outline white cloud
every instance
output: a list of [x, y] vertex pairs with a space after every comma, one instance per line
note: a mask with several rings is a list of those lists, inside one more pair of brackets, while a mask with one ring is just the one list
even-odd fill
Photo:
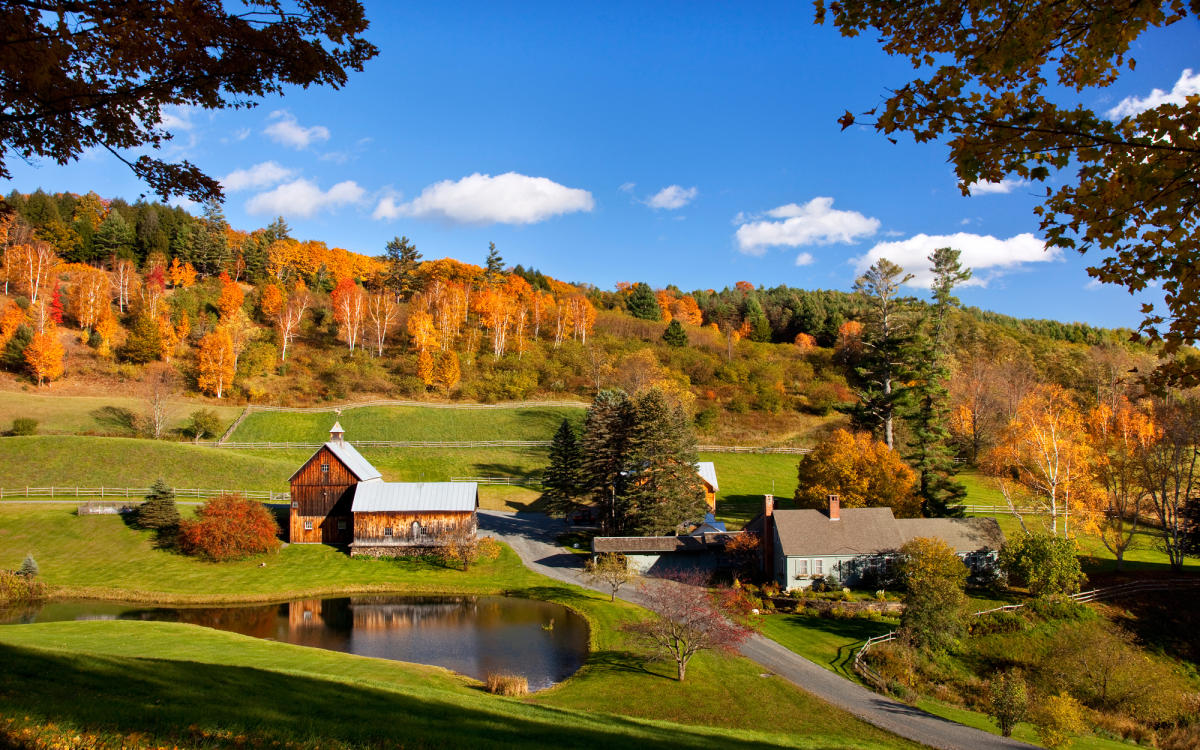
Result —
[[388, 191], [379, 201], [372, 214], [372, 218], [378, 220], [382, 219], [391, 220], [403, 215], [402, 195], [396, 192]]
[[656, 209], [676, 210], [683, 207], [692, 201], [698, 194], [697, 187], [684, 188], [679, 185], [671, 185], [664, 188], [646, 201], [646, 205]]
[[194, 124], [191, 120], [194, 108], [188, 106], [174, 105], [164, 108], [161, 112], [161, 119], [160, 126], [169, 131], [189, 131], [194, 128]]
[[194, 215], [198, 215], [202, 208], [201, 204], [188, 198], [181, 196], [173, 196], [167, 200], [167, 205], [183, 209], [188, 212]]
[[269, 187], [291, 177], [295, 174], [295, 170], [284, 167], [273, 161], [266, 161], [245, 169], [235, 170], [219, 180], [226, 191], [233, 192], [244, 189]]
[[444, 180], [425, 187], [419, 195], [410, 202], [400, 204], [395, 197], [384, 197], [375, 208], [375, 218], [394, 218], [401, 215], [422, 218], [439, 218], [458, 223], [486, 224], [490, 223], [527, 224], [540, 222], [557, 215], [581, 211], [588, 212], [594, 208], [594, 199], [589, 191], [564, 186], [544, 177], [532, 177], [513, 172], [494, 176], [476, 173], [456, 181]]
[[987, 286], [990, 280], [1006, 272], [1018, 270], [1028, 263], [1056, 261], [1062, 258], [1061, 249], [1047, 247], [1043, 241], [1027, 232], [1002, 240], [989, 235], [980, 235], [960, 232], [950, 235], [932, 235], [920, 234], [902, 241], [877, 243], [867, 254], [854, 259], [856, 270], [861, 273], [877, 260], [884, 258], [902, 267], [915, 277], [907, 283], [913, 287], [928, 287], [933, 278], [928, 257], [936, 248], [951, 247], [961, 251], [961, 265], [972, 269], [973, 277], [964, 286]]
[[263, 132], [276, 142], [298, 149], [303, 149], [315, 141], [327, 141], [330, 137], [330, 132], [326, 127], [318, 125], [306, 128], [299, 125], [294, 115], [285, 110], [276, 110], [270, 114], [269, 119], [273, 121]]
[[631, 192], [636, 188], [636, 183], [632, 182], [626, 182], [619, 186], [618, 190], [622, 192]]
[[298, 179], [281, 185], [270, 191], [258, 194], [247, 202], [246, 209], [250, 214], [262, 214], [307, 217], [321, 210], [359, 202], [366, 192], [353, 181], [345, 181], [335, 184], [327, 191], [321, 191], [316, 183], [306, 179]]
[[1015, 178], [1006, 178], [998, 182], [992, 182], [986, 181], [973, 183], [968, 188], [972, 196], [992, 194], [1004, 194], [1011, 193], [1014, 189], [1028, 184], [1026, 180]]
[[815, 262], [815, 258], [811, 253], [805, 252], [800, 252], [795, 259], [795, 266], [799, 267], [811, 265]]
[[1130, 116], [1135, 116], [1147, 110], [1166, 104], [1183, 105], [1187, 96], [1200, 94], [1200, 73], [1195, 73], [1190, 69], [1185, 69], [1169, 93], [1155, 87], [1147, 97], [1141, 98], [1131, 96], [1124, 99], [1106, 113], [1109, 118], [1115, 120]]
[[855, 211], [834, 210], [832, 197], [817, 197], [804, 204], [787, 204], [767, 211], [765, 215], [778, 221], [758, 220], [739, 214], [738, 218], [744, 220], [735, 232], [740, 252], [761, 256], [770, 246], [787, 246], [791, 247], [839, 243], [850, 244], [879, 231], [880, 222]]

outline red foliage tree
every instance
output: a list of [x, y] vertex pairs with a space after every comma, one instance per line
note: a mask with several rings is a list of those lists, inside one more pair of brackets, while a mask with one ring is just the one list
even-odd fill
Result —
[[280, 543], [278, 537], [280, 530], [274, 518], [266, 507], [237, 493], [225, 493], [207, 501], [197, 512], [197, 519], [181, 521], [179, 529], [179, 546], [184, 553], [216, 561], [236, 560], [277, 550]]
[[684, 681], [688, 663], [695, 654], [704, 650], [733, 650], [750, 634], [748, 630], [734, 623], [712, 606], [702, 574], [691, 572], [679, 574], [669, 579], [645, 580], [641, 587], [641, 603], [656, 613], [658, 617], [626, 625], [623, 629], [664, 657], [676, 661], [678, 681]]

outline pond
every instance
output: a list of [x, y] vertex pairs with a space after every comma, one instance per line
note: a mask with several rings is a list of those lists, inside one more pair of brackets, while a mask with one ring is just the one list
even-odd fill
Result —
[[266, 639], [372, 657], [440, 666], [483, 681], [490, 672], [526, 676], [531, 690], [544, 689], [570, 676], [582, 665], [589, 647], [588, 625], [583, 618], [560, 604], [509, 597], [489, 596], [451, 596], [423, 597], [371, 595], [294, 601], [279, 604], [183, 607], [171, 607], [88, 600], [62, 600], [14, 610], [0, 609], [0, 624], [113, 619], [175, 622], [198, 625]]

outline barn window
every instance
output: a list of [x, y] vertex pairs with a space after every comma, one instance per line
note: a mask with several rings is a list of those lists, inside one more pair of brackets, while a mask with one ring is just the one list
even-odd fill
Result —
[[329, 473], [330, 469], [330, 463], [321, 463], [321, 472], [327, 474]]
[[337, 523], [337, 527], [339, 531], [345, 530], [347, 526], [346, 519], [339, 519]]
[[411, 528], [411, 534], [414, 539], [421, 536], [423, 531], [421, 525], [418, 521], [413, 521]]
[[296, 509], [299, 507], [298, 502], [298, 500], [292, 500], [291, 503], [291, 508]]
[[392, 537], [393, 535], [393, 528], [389, 526], [384, 528], [384, 536], [387, 537]]
[[304, 529], [307, 530], [311, 531], [313, 528], [313, 521], [309, 520], [305, 520], [307, 521], [304, 521]]

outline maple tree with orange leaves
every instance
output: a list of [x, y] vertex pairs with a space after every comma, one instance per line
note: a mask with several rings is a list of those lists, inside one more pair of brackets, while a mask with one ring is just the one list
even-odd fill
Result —
[[65, 350], [59, 338], [57, 328], [51, 325], [34, 334], [23, 355], [30, 372], [34, 377], [39, 387], [45, 382], [48, 388], [50, 382], [62, 376], [64, 369], [64, 362]]
[[236, 370], [236, 362], [233, 350], [233, 344], [225, 328], [218, 328], [201, 339], [197, 355], [197, 384], [201, 390], [222, 399], [224, 393], [232, 384]]

